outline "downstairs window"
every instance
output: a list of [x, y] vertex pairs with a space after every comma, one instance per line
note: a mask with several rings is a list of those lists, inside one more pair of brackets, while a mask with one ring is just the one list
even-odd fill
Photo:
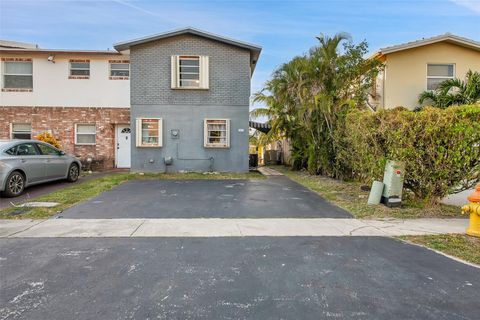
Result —
[[162, 118], [136, 118], [136, 147], [162, 147]]
[[209, 148], [230, 148], [230, 120], [226, 119], [204, 119], [204, 147]]

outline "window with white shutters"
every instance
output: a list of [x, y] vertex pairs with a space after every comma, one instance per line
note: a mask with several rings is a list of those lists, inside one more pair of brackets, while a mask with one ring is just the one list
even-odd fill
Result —
[[226, 119], [204, 119], [204, 147], [209, 148], [230, 148], [230, 120]]
[[162, 147], [162, 118], [136, 118], [136, 147]]
[[171, 57], [171, 85], [172, 89], [209, 89], [209, 61], [208, 56], [195, 56], [177, 55]]

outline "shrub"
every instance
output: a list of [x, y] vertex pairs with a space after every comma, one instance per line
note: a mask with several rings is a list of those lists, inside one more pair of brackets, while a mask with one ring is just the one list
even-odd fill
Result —
[[459, 191], [470, 187], [480, 180], [480, 105], [451, 107], [443, 110], [437, 108], [427, 107], [417, 113], [401, 108], [390, 110], [382, 110], [376, 113], [364, 111], [354, 111], [349, 113], [346, 118], [345, 124], [336, 135], [340, 145], [337, 167], [341, 170], [344, 176], [349, 176], [362, 181], [381, 180], [383, 176], [384, 166], [387, 159], [404, 161], [406, 165], [405, 180], [405, 188], [413, 192], [416, 197], [434, 202], [453, 191]]
[[39, 134], [35, 137], [35, 139], [48, 143], [55, 147], [59, 149], [61, 149], [61, 146], [57, 139], [50, 133], [46, 131]]

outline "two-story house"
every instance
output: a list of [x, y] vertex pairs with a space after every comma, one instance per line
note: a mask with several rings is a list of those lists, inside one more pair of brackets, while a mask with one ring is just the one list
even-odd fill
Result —
[[131, 92], [132, 162], [131, 167], [133, 171], [209, 171], [248, 171], [248, 148], [250, 81], [261, 50], [258, 46], [193, 29], [188, 28], [116, 44], [115, 48], [120, 52], [129, 51], [131, 63]]
[[40, 49], [35, 45], [6, 41], [1, 41], [0, 46], [1, 67], [0, 88], [0, 139], [30, 139], [45, 131], [52, 133], [60, 142], [64, 150], [77, 156], [87, 165], [95, 169], [106, 169], [114, 167], [129, 167], [130, 153], [130, 145], [119, 143], [117, 148], [116, 140], [122, 132], [129, 129], [130, 118], [129, 101], [130, 92], [129, 77], [129, 55], [113, 51]]
[[436, 89], [439, 83], [445, 80], [455, 78], [464, 79], [468, 70], [480, 72], [480, 42], [447, 33], [442, 35], [384, 48], [377, 51], [372, 58], [377, 59], [384, 64], [384, 70], [377, 76], [370, 103], [375, 109], [401, 106], [411, 109], [419, 108], [418, 97], [423, 91]]
[[208, 171], [248, 171], [248, 120], [250, 89], [250, 80], [260, 53], [260, 47], [191, 28], [186, 28], [117, 44], [114, 51], [64, 50], [40, 49], [34, 45], [9, 42], [0, 43], [1, 66], [0, 127], [0, 139], [17, 138], [30, 138], [44, 131], [49, 131], [59, 140], [65, 150], [78, 156], [84, 161], [102, 168], [129, 167], [134, 171]]

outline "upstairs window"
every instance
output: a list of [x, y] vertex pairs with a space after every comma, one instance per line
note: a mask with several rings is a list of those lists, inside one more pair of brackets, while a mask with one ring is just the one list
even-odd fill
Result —
[[78, 145], [95, 145], [96, 143], [96, 128], [95, 124], [76, 124], [75, 127], [75, 144]]
[[427, 64], [427, 90], [433, 90], [437, 89], [439, 84], [444, 81], [449, 79], [453, 79], [455, 76], [455, 64]]
[[227, 119], [204, 119], [204, 147], [209, 148], [229, 148], [230, 144], [230, 121]]
[[195, 88], [200, 88], [200, 58], [196, 57], [180, 56], [179, 59], [179, 68], [178, 72], [179, 76], [179, 83], [180, 87], [184, 87], [186, 88], [190, 87]]
[[129, 78], [130, 68], [130, 64], [128, 60], [110, 60], [109, 62], [110, 70], [109, 79], [112, 80], [128, 80]]
[[156, 118], [136, 118], [136, 147], [162, 147], [162, 119]]
[[70, 79], [89, 79], [90, 75], [90, 61], [88, 60], [70, 60], [69, 80]]
[[208, 62], [209, 60], [207, 56], [172, 56], [171, 66], [172, 80], [171, 88], [176, 89], [208, 89], [209, 87]]
[[32, 135], [31, 130], [32, 132], [32, 129], [31, 124], [25, 123], [13, 123], [11, 126], [11, 139], [31, 139]]
[[3, 86], [2, 91], [32, 91], [33, 87], [33, 65], [31, 59], [13, 58], [4, 58], [3, 61], [4, 61]]

